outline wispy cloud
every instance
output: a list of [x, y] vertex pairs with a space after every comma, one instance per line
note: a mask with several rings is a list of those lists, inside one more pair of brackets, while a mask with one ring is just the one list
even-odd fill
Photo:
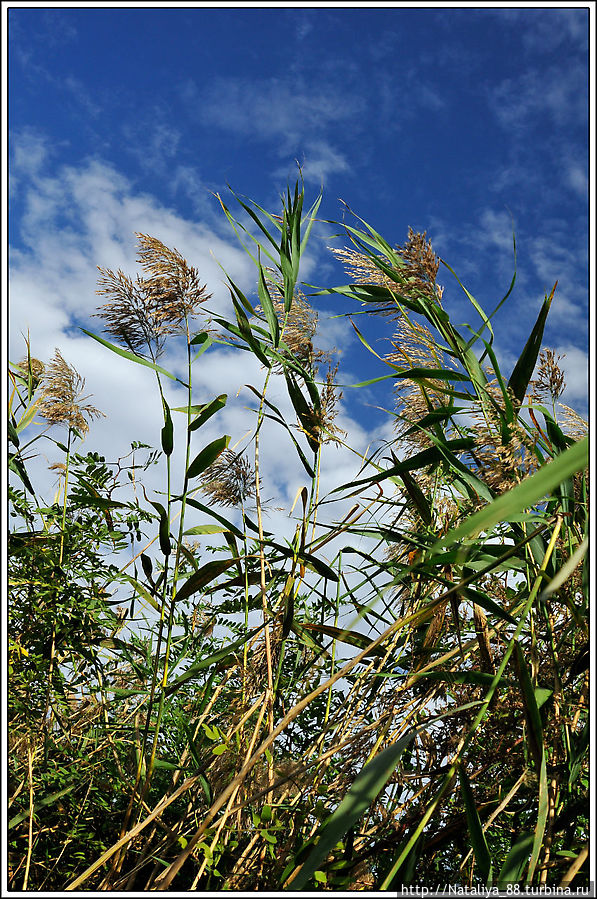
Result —
[[32, 40], [23, 40], [25, 30], [21, 21], [17, 21], [11, 28], [11, 52], [20, 69], [20, 75], [26, 83], [39, 89], [40, 83], [49, 84], [56, 91], [75, 104], [81, 114], [96, 118], [100, 115], [102, 108], [84, 83], [70, 73], [62, 72], [59, 77], [53, 74], [47, 66], [39, 62], [39, 47], [42, 42], [45, 48], [50, 47], [58, 48], [65, 42], [75, 40], [77, 31], [66, 22], [53, 28], [49, 27], [46, 34], [43, 28], [35, 31]]
[[[588, 81], [586, 68], [579, 61], [571, 61], [565, 65], [557, 64], [547, 70], [534, 69], [526, 71], [518, 77], [505, 79], [496, 86], [489, 89], [490, 106], [499, 122], [507, 129], [527, 127], [529, 123], [549, 116], [556, 126], [571, 125], [584, 126], [588, 120]], [[549, 140], [549, 135], [545, 135], [545, 140]]]
[[[339, 173], [351, 173], [351, 167], [344, 154], [334, 149], [332, 145], [323, 139], [307, 143], [299, 161], [304, 180], [321, 184], [327, 182], [330, 176]], [[274, 174], [287, 178], [289, 174], [287, 168], [280, 167]]]
[[172, 168], [172, 160], [177, 156], [182, 134], [179, 128], [173, 125], [163, 110], [159, 107], [155, 107], [151, 110], [124, 124], [122, 130], [125, 141], [124, 146], [135, 159], [144, 171], [150, 171], [161, 173]]
[[[508, 23], [515, 29], [526, 50], [533, 52], [542, 51], [550, 54], [567, 42], [579, 48], [584, 48], [588, 42], [589, 10], [580, 8], [548, 8], [536, 10], [505, 8], [485, 10], [483, 14], [491, 14], [502, 23]], [[529, 26], [532, 20], [532, 27]]]
[[[364, 107], [364, 98], [346, 93], [341, 96], [329, 85], [316, 87], [284, 78], [271, 78], [267, 79], [217, 78], [206, 91], [201, 92], [201, 115], [204, 123], [245, 135], [253, 140], [269, 140], [275, 137], [287, 146], [295, 144], [298, 139], [320, 135], [327, 128], [340, 122], [355, 119]], [[185, 95], [189, 95], [189, 82], [183, 88]]]

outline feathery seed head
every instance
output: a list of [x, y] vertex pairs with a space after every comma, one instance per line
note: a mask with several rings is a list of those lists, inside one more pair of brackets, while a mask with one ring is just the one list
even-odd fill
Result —
[[45, 364], [40, 360], [34, 357], [29, 357], [21, 360], [17, 363], [17, 367], [26, 379], [30, 373], [35, 387], [42, 379], [45, 369]]
[[147, 277], [136, 276], [135, 281], [120, 270], [116, 272], [98, 267], [101, 276], [98, 281], [97, 293], [106, 296], [108, 300], [95, 315], [105, 321], [105, 330], [133, 352], [142, 355], [142, 350], [147, 349], [154, 360], [162, 353], [166, 335], [183, 332], [187, 318], [197, 313], [199, 306], [209, 299], [205, 285], [200, 285], [197, 270], [189, 265], [176, 249], [171, 250], [156, 238], [138, 232], [139, 251], [137, 257]]
[[72, 366], [68, 365], [57, 348], [54, 357], [45, 370], [43, 378], [43, 387], [38, 409], [40, 415], [52, 424], [63, 424], [77, 429], [83, 434], [88, 433], [89, 427], [86, 417], [92, 419], [105, 415], [92, 405], [83, 403], [88, 398], [81, 395], [84, 387], [85, 381]]
[[550, 348], [546, 348], [540, 352], [539, 360], [540, 364], [537, 372], [537, 378], [531, 382], [534, 388], [534, 393], [540, 397], [547, 395], [551, 397], [553, 402], [557, 401], [565, 389], [565, 376], [559, 365], [560, 360], [566, 356], [558, 354]]
[[[399, 267], [393, 266], [387, 258], [379, 257], [380, 261], [394, 269], [400, 276], [400, 282], [395, 281], [376, 265], [375, 260], [366, 254], [347, 248], [329, 248], [335, 257], [344, 264], [345, 270], [353, 284], [372, 284], [387, 288], [392, 293], [398, 295], [423, 295], [438, 304], [443, 296], [443, 287], [435, 284], [440, 260], [434, 253], [431, 243], [426, 237], [426, 233], [415, 232], [409, 227], [407, 240], [404, 246], [396, 245], [396, 251], [402, 261]], [[401, 314], [399, 308], [390, 299], [366, 305], [375, 313], [396, 318]]]
[[224, 506], [242, 506], [247, 499], [254, 497], [256, 493], [255, 472], [243, 452], [237, 453], [227, 449], [203, 472], [202, 480], [202, 489], [215, 502]]

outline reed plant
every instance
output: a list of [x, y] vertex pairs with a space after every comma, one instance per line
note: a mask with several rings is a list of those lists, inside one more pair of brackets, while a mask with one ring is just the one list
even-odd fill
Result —
[[[283, 196], [277, 214], [232, 193], [234, 206], [218, 197], [224, 214], [255, 266], [255, 294], [247, 296], [229, 276], [230, 316], [214, 310], [198, 273], [179, 253], [147, 234], [138, 234], [140, 275], [100, 269], [102, 335], [85, 331], [110, 351], [153, 370], [163, 413], [159, 451], [165, 482], [154, 498], [118, 494], [126, 471], [135, 482], [159, 458], [150, 448], [132, 444], [132, 457], [114, 462], [73, 451], [97, 411], [81, 397], [82, 380], [58, 352], [49, 369], [30, 356], [11, 368], [10, 467], [21, 484], [10, 489], [15, 523], [9, 536], [11, 604], [10, 882], [13, 889], [188, 890], [396, 890], [402, 885], [588, 885], [588, 468], [586, 421], [559, 401], [565, 384], [556, 352], [541, 345], [554, 290], [546, 296], [519, 360], [506, 378], [495, 352], [494, 316], [512, 294], [516, 280], [488, 315], [422, 234], [409, 230], [404, 244], [393, 246], [357, 215], [341, 225], [347, 246], [333, 251], [347, 271], [348, 285], [324, 288], [300, 283], [300, 268], [322, 198], [306, 210], [301, 182]], [[341, 297], [364, 354], [381, 372], [355, 386], [370, 389], [387, 380], [394, 386], [393, 437], [369, 452], [358, 452], [337, 422], [343, 388], [337, 359], [317, 347], [317, 301], [321, 296]], [[260, 363], [261, 383], [248, 386], [254, 401], [251, 434], [201, 439], [229, 402], [226, 394], [198, 402], [192, 368], [215, 350], [249, 355]], [[304, 479], [289, 509], [294, 531], [286, 540], [268, 528], [263, 446], [275, 427], [295, 454]], [[38, 416], [67, 431], [59, 501], [43, 504], [29, 478], [24, 433]], [[342, 446], [359, 460], [357, 476], [324, 492], [321, 467], [333, 446]], [[475, 326], [455, 326], [437, 277], [442, 267], [470, 303]], [[371, 317], [387, 326], [388, 352], [376, 353], [366, 332]], [[178, 377], [161, 364], [170, 341], [185, 355], [185, 376]], [[167, 378], [184, 391], [184, 403], [171, 409], [163, 387]], [[180, 440], [184, 464], [178, 471], [172, 453]], [[281, 383], [287, 395], [283, 409], [275, 391]]]

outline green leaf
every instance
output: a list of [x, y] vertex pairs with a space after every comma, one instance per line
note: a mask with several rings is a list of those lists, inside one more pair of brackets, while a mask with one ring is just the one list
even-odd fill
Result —
[[527, 725], [527, 741], [538, 772], [540, 769], [544, 751], [543, 740], [543, 729], [534, 688], [528, 670], [522, 648], [517, 640], [514, 645], [513, 663], [520, 683], [523, 701], [524, 712]]
[[416, 731], [412, 730], [403, 735], [398, 742], [386, 748], [365, 765], [356, 777], [348, 792], [333, 813], [319, 830], [320, 837], [292, 883], [292, 890], [300, 890], [304, 888], [320, 864], [353, 824], [358, 820], [380, 793], [395, 769], [405, 749], [414, 739]]
[[530, 855], [533, 843], [534, 835], [527, 833], [518, 837], [518, 838], [511, 848], [499, 874], [497, 886], [500, 891], [506, 891], [509, 885], [520, 884], [522, 880], [523, 872]]
[[277, 315], [267, 287], [264, 270], [261, 264], [259, 265], [258, 288], [258, 293], [264, 313], [268, 323], [272, 340], [273, 346], [277, 347], [280, 340], [280, 330]]
[[[131, 575], [125, 572], [121, 572], [121, 577], [123, 577], [133, 585], [137, 593], [157, 611], [160, 612], [160, 606], [152, 594], [148, 591], [144, 585]], [[143, 558], [142, 563], [143, 565]]]
[[549, 809], [549, 802], [548, 787], [546, 767], [546, 753], [542, 754], [540, 773], [539, 776], [539, 799], [537, 821], [534, 834], [533, 844], [529, 866], [526, 877], [527, 884], [531, 882], [534, 874], [543, 842]]
[[[330, 625], [313, 624], [302, 622], [300, 624], [302, 630], [324, 634], [335, 639], [362, 649], [366, 648], [372, 642], [372, 638], [366, 636], [358, 632], [344, 629]], [[382, 657], [386, 655], [386, 651], [380, 647], [374, 647], [369, 654]]]
[[154, 767], [172, 771], [185, 770], [181, 766], [167, 761], [156, 758], [154, 761]]
[[289, 396], [306, 436], [308, 444], [315, 454], [319, 448], [319, 444], [311, 435], [311, 431], [313, 424], [311, 410], [308, 405], [293, 376], [290, 372], [286, 371], [285, 373]]
[[414, 478], [408, 472], [404, 471], [400, 476], [403, 482], [408, 495], [419, 513], [424, 524], [429, 526], [432, 521], [432, 515], [431, 508], [427, 499]]
[[407, 370], [401, 370], [393, 376], [397, 379], [402, 379], [419, 380], [424, 381], [429, 379], [451, 381], [463, 381], [468, 382], [471, 380], [469, 374], [465, 374], [451, 369], [429, 368], [418, 367]]
[[[372, 285], [349, 284], [338, 287], [315, 291], [314, 295], [322, 295], [339, 294], [364, 303], [373, 303], [377, 305], [386, 301], [388, 309], [397, 310], [398, 302], [403, 306], [412, 311], [419, 314], [425, 314], [420, 302], [412, 297], [403, 296], [383, 287]], [[383, 272], [387, 273], [385, 267]]]
[[161, 443], [164, 453], [167, 457], [171, 455], [173, 450], [174, 434], [173, 424], [169, 407], [165, 399], [163, 399], [165, 422], [161, 432]]
[[500, 619], [508, 621], [512, 624], [517, 625], [516, 619], [486, 594], [470, 587], [466, 587], [461, 591], [464, 597], [472, 601]]
[[22, 461], [14, 455], [9, 457], [8, 466], [14, 473], [16, 473], [23, 483], [28, 491], [33, 495], [36, 494], [30, 481], [24, 465]]
[[563, 481], [577, 472], [582, 470], [588, 465], [588, 437], [575, 444], [555, 459], [542, 467], [535, 473], [476, 513], [433, 545], [432, 550], [445, 548], [466, 537], [476, 536], [483, 531], [489, 532], [499, 522], [508, 521], [510, 516], [530, 507], [551, 492]]
[[187, 384], [165, 369], [150, 361], [136, 354], [126, 350], [83, 328], [81, 329], [85, 334], [103, 345], [115, 353], [125, 358], [138, 364], [143, 365], [165, 375], [171, 379], [177, 381], [188, 388]]
[[[212, 509], [199, 502], [192, 497], [187, 497], [186, 502], [193, 507], [206, 514], [218, 521], [224, 526], [225, 530], [229, 531], [239, 538], [244, 538], [243, 534], [234, 523], [219, 514]], [[181, 500], [182, 496], [176, 496], [174, 500]]]
[[228, 528], [220, 525], [200, 525], [188, 529], [184, 531], [184, 536], [190, 536], [211, 534], [226, 533], [230, 532]]
[[539, 355], [546, 320], [556, 288], [557, 280], [549, 296], [545, 298], [534, 326], [521, 355], [511, 375], [508, 386], [520, 404], [523, 401]]
[[453, 458], [453, 451], [465, 450], [474, 447], [474, 438], [459, 438], [445, 442], [442, 447], [437, 446], [424, 450], [408, 459], [400, 461], [385, 471], [371, 477], [358, 480], [334, 489], [332, 493], [349, 488], [353, 488], [360, 485], [377, 483], [387, 478], [400, 476], [405, 472], [422, 468], [443, 460], [451, 462]]
[[18, 430], [9, 419], [7, 423], [8, 433], [9, 438], [16, 448], [19, 448], [20, 442], [18, 434]]
[[215, 341], [209, 332], [200, 332], [191, 339], [189, 346], [195, 346], [199, 344], [200, 348], [193, 358], [193, 362], [197, 360]]
[[171, 551], [171, 544], [169, 532], [169, 517], [165, 508], [158, 502], [150, 501], [151, 505], [156, 509], [160, 517], [159, 538], [160, 546], [162, 553], [166, 556], [170, 555]]
[[206, 421], [222, 408], [224, 407], [227, 401], [227, 394], [221, 394], [209, 403], [201, 407], [193, 407], [193, 410], [197, 410], [199, 413], [195, 419], [190, 424], [188, 428], [190, 432], [194, 431], [201, 427]]
[[246, 314], [241, 305], [234, 296], [234, 292], [248, 302], [233, 282], [229, 279], [230, 284], [229, 288], [240, 333], [255, 355], [262, 363], [265, 367], [270, 368], [271, 364], [265, 353], [265, 349], [255, 337], [252, 332], [250, 324]]
[[[298, 455], [310, 478], [315, 478], [315, 473], [313, 468], [307, 459], [302, 449], [296, 439], [291, 429], [284, 419], [281, 412], [277, 407], [264, 397], [251, 385], [245, 385], [257, 396], [260, 401], [263, 400], [264, 405], [275, 413], [274, 415], [269, 415], [265, 412], [265, 417], [282, 425], [290, 437], [294, 445]], [[280, 357], [281, 362], [285, 361]]]
[[[77, 785], [77, 780], [75, 782], [60, 790], [40, 800], [35, 802], [33, 812], [34, 815], [39, 809], [50, 805], [58, 799], [72, 791]], [[29, 817], [29, 808], [27, 810], [20, 812], [8, 821], [8, 829], [11, 829]]]
[[182, 601], [192, 595], [215, 579], [232, 565], [237, 563], [238, 559], [234, 558], [214, 560], [205, 564], [195, 573], [189, 577], [177, 591], [175, 595], [176, 601]]
[[478, 868], [485, 885], [489, 885], [492, 877], [492, 864], [491, 857], [479, 817], [472, 790], [464, 765], [460, 763], [458, 772], [471, 843]]
[[187, 471], [187, 477], [189, 480], [201, 474], [208, 466], [212, 464], [227, 447], [230, 440], [230, 435], [225, 435], [213, 441], [209, 444], [198, 454], [190, 465]]

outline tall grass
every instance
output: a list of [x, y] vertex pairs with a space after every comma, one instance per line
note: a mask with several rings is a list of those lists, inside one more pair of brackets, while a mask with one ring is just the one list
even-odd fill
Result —
[[[437, 281], [440, 264], [426, 236], [409, 231], [406, 244], [394, 247], [358, 216], [343, 227], [348, 246], [337, 254], [351, 283], [321, 290], [299, 283], [300, 266], [322, 198], [306, 210], [301, 183], [284, 195], [276, 215], [234, 194], [238, 215], [220, 198], [223, 212], [255, 265], [256, 296], [247, 296], [229, 277], [230, 317], [212, 312], [197, 271], [154, 237], [138, 234], [140, 276], [100, 269], [101, 316], [107, 336], [85, 332], [111, 352], [153, 369], [163, 411], [160, 445], [165, 485], [155, 498], [118, 494], [125, 470], [135, 484], [157, 457], [148, 447], [132, 444], [131, 457], [115, 464], [74, 450], [95, 409], [80, 398], [81, 379], [60, 357], [71, 393], [61, 406], [49, 401], [67, 388], [30, 355], [11, 368], [10, 465], [21, 486], [10, 490], [15, 523], [10, 535], [11, 643], [10, 883], [13, 889], [194, 890], [393, 890], [402, 884], [586, 884], [588, 880], [588, 578], [587, 574], [588, 494], [586, 423], [559, 401], [564, 384], [556, 355], [541, 344], [554, 290], [546, 297], [521, 355], [508, 378], [499, 370], [492, 319], [515, 283], [488, 316], [460, 282], [478, 327], [454, 325]], [[322, 461], [333, 443], [350, 449], [350, 438], [336, 425], [341, 391], [335, 359], [317, 348], [316, 296], [342, 295], [364, 352], [387, 372], [361, 382], [364, 388], [389, 379], [395, 388], [394, 438], [361, 459], [359, 475], [323, 494]], [[193, 365], [208, 365], [210, 348], [223, 346], [261, 363], [251, 435], [202, 439], [202, 428], [228, 404], [226, 395], [198, 404], [193, 393]], [[264, 511], [264, 424], [282, 428], [306, 477], [291, 507], [295, 535], [286, 540], [269, 531]], [[36, 416], [67, 429], [60, 501], [43, 504], [28, 475], [25, 432]], [[183, 342], [187, 374], [179, 379], [160, 363], [167, 341]], [[383, 356], [374, 351], [367, 336], [368, 315], [387, 322], [391, 349]], [[163, 379], [176, 380], [186, 393], [183, 406], [170, 409]], [[210, 535], [223, 541], [200, 558], [188, 538]], [[293, 415], [286, 418], [271, 388], [283, 383]], [[131, 545], [135, 565], [111, 561]], [[171, 461], [177, 444], [184, 446], [182, 471]], [[330, 520], [334, 499], [350, 510]]]

